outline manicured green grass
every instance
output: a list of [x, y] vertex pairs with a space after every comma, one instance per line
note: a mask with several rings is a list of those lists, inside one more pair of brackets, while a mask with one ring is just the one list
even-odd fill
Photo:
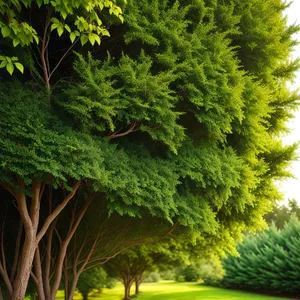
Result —
[[[253, 300], [273, 300], [277, 299], [286, 300], [289, 298], [279, 298], [243, 292], [216, 288], [201, 285], [193, 283], [184, 283], [164, 282], [159, 283], [147, 283], [141, 285], [141, 296], [132, 299], [141, 300]], [[91, 297], [91, 300], [121, 300], [123, 295], [123, 288], [121, 284], [119, 284], [112, 290], [105, 289], [100, 297]], [[73, 299], [81, 299], [81, 297], [79, 296]], [[56, 299], [64, 299], [60, 297]]]

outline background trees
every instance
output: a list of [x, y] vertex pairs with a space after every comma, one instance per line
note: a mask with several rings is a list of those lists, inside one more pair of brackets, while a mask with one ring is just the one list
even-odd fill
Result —
[[300, 209], [295, 199], [290, 199], [288, 202], [288, 206], [280, 205], [277, 202], [274, 206], [272, 211], [265, 215], [265, 218], [270, 226], [273, 222], [277, 228], [282, 229], [287, 222], [294, 216], [298, 218], [299, 220], [300, 216]]

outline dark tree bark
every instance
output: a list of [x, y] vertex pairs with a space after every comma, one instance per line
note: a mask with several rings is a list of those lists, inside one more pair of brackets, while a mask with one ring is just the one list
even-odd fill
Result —
[[81, 294], [83, 298], [83, 300], [88, 300], [88, 292], [82, 292]]
[[141, 283], [142, 283], [143, 279], [142, 276], [143, 278], [143, 274], [139, 274], [141, 275], [137, 275], [135, 278], [135, 295], [137, 296], [140, 292], [139, 288]]

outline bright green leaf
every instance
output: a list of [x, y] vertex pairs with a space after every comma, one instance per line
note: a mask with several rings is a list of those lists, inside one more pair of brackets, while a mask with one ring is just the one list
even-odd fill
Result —
[[98, 44], [99, 46], [101, 42], [101, 41], [100, 37], [96, 34], [94, 34], [94, 37], [95, 39]]
[[15, 39], [13, 39], [13, 45], [15, 48], [18, 44], [19, 46], [20, 41], [19, 43], [19, 40]]
[[7, 60], [6, 62], [5, 60], [1, 62], [0, 67], [0, 68], [4, 68], [6, 66], [7, 62]]
[[54, 29], [58, 28], [60, 24], [58, 23], [53, 23], [51, 26], [51, 31], [55, 30]]
[[76, 34], [73, 32], [71, 32], [70, 35], [70, 39], [73, 44], [76, 38]]
[[87, 35], [82, 35], [80, 39], [82, 45], [86, 44], [87, 43], [89, 39]]
[[14, 71], [14, 66], [10, 61], [8, 64], [7, 62], [6, 68], [10, 75], [12, 75]]
[[24, 73], [24, 66], [20, 63], [16, 62], [15, 65], [18, 70], [22, 73]]
[[58, 35], [61, 36], [64, 30], [64, 27], [60, 25], [57, 29]]
[[11, 32], [11, 29], [9, 27], [5, 26], [6, 27], [2, 27], [1, 32], [3, 36], [3, 37], [7, 37], [10, 36]]
[[94, 34], [89, 34], [89, 40], [92, 45], [96, 44], [95, 43], [95, 39], [93, 35]]
[[71, 33], [71, 29], [69, 25], [65, 24], [64, 28], [70, 33]]

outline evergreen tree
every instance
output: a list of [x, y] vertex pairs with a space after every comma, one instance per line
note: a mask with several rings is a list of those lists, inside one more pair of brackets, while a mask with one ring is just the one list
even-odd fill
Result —
[[296, 296], [299, 295], [300, 289], [299, 280], [300, 276], [299, 259], [298, 251], [300, 243], [300, 223], [298, 219], [292, 218], [284, 227], [281, 231], [273, 225], [268, 230], [253, 236], [246, 236], [244, 240], [238, 247], [239, 257], [231, 256], [224, 260], [223, 264], [225, 271], [225, 276], [223, 279], [222, 284], [228, 287], [274, 293], [292, 295]]

